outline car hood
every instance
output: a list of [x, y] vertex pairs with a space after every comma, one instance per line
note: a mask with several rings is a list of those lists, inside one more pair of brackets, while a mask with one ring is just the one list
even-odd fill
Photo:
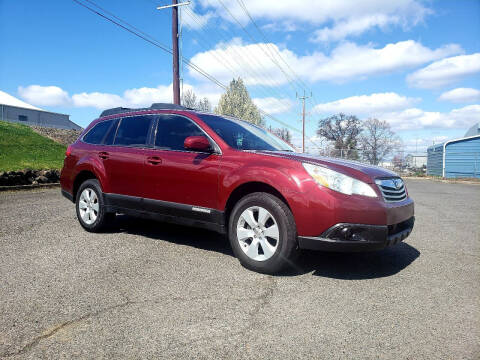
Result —
[[257, 151], [257, 153], [263, 154], [271, 156], [276, 156], [301, 162], [305, 162], [317, 165], [324, 166], [347, 175], [369, 183], [374, 183], [375, 178], [390, 177], [398, 177], [398, 175], [394, 172], [381, 167], [361, 163], [356, 161], [334, 158], [298, 153], [275, 151]]

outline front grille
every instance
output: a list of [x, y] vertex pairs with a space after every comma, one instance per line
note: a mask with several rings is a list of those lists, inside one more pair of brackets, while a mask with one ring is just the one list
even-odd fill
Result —
[[382, 193], [383, 197], [386, 202], [396, 202], [404, 200], [407, 196], [405, 186], [403, 180], [399, 178], [389, 178], [387, 179], [378, 179], [375, 181], [379, 188]]

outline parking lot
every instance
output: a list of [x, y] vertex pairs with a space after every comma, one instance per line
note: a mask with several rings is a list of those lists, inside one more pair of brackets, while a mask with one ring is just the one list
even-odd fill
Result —
[[450, 184], [425, 180], [408, 180], [407, 186], [416, 203], [416, 227], [406, 242], [379, 252], [354, 254], [310, 253], [302, 255], [297, 272], [275, 277], [254, 273], [242, 268], [232, 254], [227, 241], [215, 233], [201, 230], [121, 217], [109, 233], [93, 234], [83, 231], [75, 217], [74, 206], [61, 196], [59, 188], [40, 191], [0, 193], [0, 358], [240, 358], [279, 359], [294, 358], [478, 359], [480, 352], [480, 185]]

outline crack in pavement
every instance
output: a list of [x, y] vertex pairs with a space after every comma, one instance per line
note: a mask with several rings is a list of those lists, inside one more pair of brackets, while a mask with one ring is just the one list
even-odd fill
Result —
[[[31, 350], [43, 340], [51, 337], [61, 330], [91, 318], [96, 317], [104, 313], [115, 309], [122, 308], [133, 305], [146, 304], [158, 304], [162, 303], [167, 299], [173, 301], [187, 301], [206, 300], [212, 297], [211, 295], [192, 297], [188, 297], [172, 296], [174, 297], [165, 296], [158, 299], [148, 300], [150, 299], [132, 301], [128, 299], [124, 293], [120, 291], [120, 295], [128, 300], [119, 304], [111, 306], [92, 312], [71, 320], [62, 323], [36, 337], [17, 351], [0, 354], [0, 358], [6, 358], [23, 354]], [[235, 336], [241, 334], [251, 326], [249, 325], [254, 314], [266, 304], [273, 293], [273, 286], [269, 285], [265, 292], [256, 297], [231, 299], [238, 302], [248, 300], [260, 301], [248, 314], [247, 324], [240, 330], [226, 335]], [[164, 350], [174, 350], [185, 345], [177, 345]], [[194, 343], [203, 341], [216, 336], [198, 339], [192, 343]], [[269, 282], [272, 284], [276, 283], [272, 276], [273, 282]]]
[[31, 341], [25, 345], [20, 349], [18, 351], [1, 354], [0, 357], [5, 357], [5, 358], [23, 354], [27, 352], [37, 345], [41, 341], [50, 337], [54, 335], [59, 331], [65, 328], [88, 319], [99, 315], [106, 312], [119, 308], [125, 307], [133, 304], [133, 302], [127, 301], [122, 303], [104, 308], [97, 311], [88, 313], [80, 317], [70, 320], [58, 325], [52, 329], [36, 337]]
[[164, 353], [168, 351], [175, 351], [182, 348], [187, 345], [190, 346], [206, 341], [209, 341], [215, 339], [223, 339], [227, 337], [231, 338], [237, 336], [246, 334], [245, 332], [251, 331], [251, 324], [255, 323], [253, 316], [265, 306], [267, 305], [273, 295], [274, 291], [276, 287], [276, 282], [274, 276], [269, 276], [265, 279], [267, 279], [268, 283], [267, 287], [264, 292], [259, 295], [255, 297], [241, 298], [231, 299], [234, 301], [239, 302], [247, 300], [259, 301], [257, 305], [250, 310], [247, 315], [247, 319], [244, 326], [241, 327], [232, 332], [224, 332], [223, 334], [203, 337], [193, 340], [183, 344], [176, 344], [169, 346], [162, 350]]

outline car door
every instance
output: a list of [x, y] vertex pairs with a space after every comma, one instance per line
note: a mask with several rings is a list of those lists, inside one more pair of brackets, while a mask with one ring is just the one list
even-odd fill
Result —
[[[146, 150], [147, 157], [145, 171], [144, 197], [146, 205], [150, 204], [154, 210], [156, 204], [164, 209], [170, 207], [173, 213], [175, 208], [182, 210], [180, 216], [188, 216], [188, 211], [199, 212], [206, 214], [214, 213], [211, 209], [217, 208], [218, 186], [218, 179], [221, 157], [219, 150], [212, 153], [189, 151], [184, 148], [184, 141], [189, 136], [205, 136], [209, 138], [203, 130], [192, 120], [183, 116], [171, 114], [158, 115], [156, 131], [154, 135], [154, 148]], [[218, 148], [210, 138], [213, 148]]]
[[145, 152], [151, 132], [153, 117], [147, 115], [145, 116], [128, 116], [120, 119], [111, 143], [107, 141], [98, 155], [103, 161], [109, 185], [107, 197], [108, 203], [119, 207], [134, 208], [139, 208], [143, 192], [142, 186], [145, 164]]

